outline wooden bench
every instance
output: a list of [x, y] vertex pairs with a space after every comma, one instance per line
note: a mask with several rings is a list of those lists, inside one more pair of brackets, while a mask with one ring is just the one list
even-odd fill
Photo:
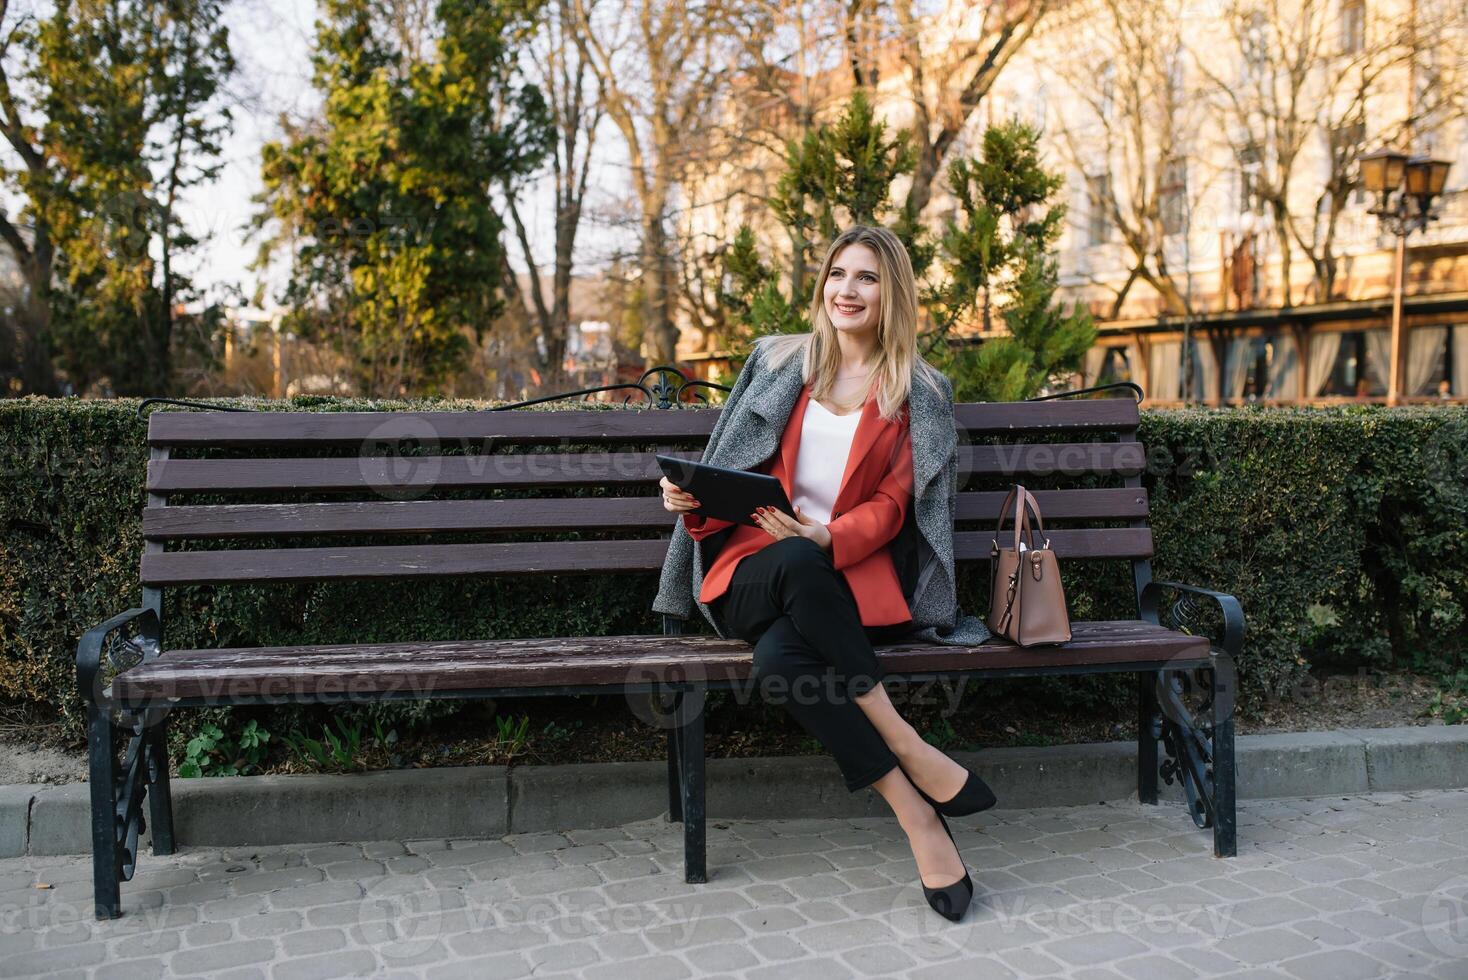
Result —
[[[140, 833], [151, 824], [154, 855], [174, 852], [166, 741], [167, 715], [174, 707], [622, 692], [656, 700], [667, 721], [668, 819], [683, 822], [687, 882], [706, 882], [703, 712], [706, 692], [748, 685], [750, 646], [707, 633], [685, 634], [683, 620], [664, 616], [662, 634], [321, 645], [242, 649], [168, 649], [161, 590], [177, 586], [386, 579], [402, 583], [441, 576], [609, 575], [660, 570], [674, 517], [661, 506], [654, 450], [698, 459], [719, 410], [580, 410], [406, 413], [156, 412], [150, 417], [141, 604], [87, 632], [78, 647], [78, 680], [88, 704], [95, 902], [98, 919], [120, 915], [120, 884], [133, 876]], [[957, 404], [961, 483], [993, 486], [958, 494], [957, 521], [980, 528], [954, 533], [958, 562], [986, 562], [993, 518], [1008, 482], [1103, 482], [1111, 485], [1037, 490], [1053, 545], [1071, 576], [1081, 576], [1080, 558], [1130, 561], [1138, 614], [1123, 621], [1073, 623], [1074, 641], [1061, 647], [1024, 650], [996, 641], [971, 649], [916, 643], [878, 648], [886, 671], [914, 679], [1129, 672], [1137, 676], [1138, 796], [1142, 803], [1157, 803], [1157, 777], [1181, 779], [1194, 824], [1212, 830], [1216, 856], [1234, 855], [1233, 662], [1243, 640], [1243, 614], [1232, 596], [1153, 580], [1137, 405], [1128, 399]], [[504, 498], [493, 491], [563, 491], [596, 486], [624, 488], [637, 496]], [[490, 531], [506, 540], [446, 544], [432, 536]], [[1202, 604], [1215, 606], [1216, 642], [1198, 634]], [[515, 540], [565, 531], [599, 532], [599, 540]], [[478, 492], [476, 499], [433, 499], [443, 490]], [[416, 441], [425, 457], [398, 455], [404, 439]], [[414, 537], [412, 543], [382, 543], [394, 535]], [[301, 544], [325, 536], [340, 545]], [[605, 451], [566, 452], [578, 444]], [[113, 732], [127, 737], [119, 754]]]

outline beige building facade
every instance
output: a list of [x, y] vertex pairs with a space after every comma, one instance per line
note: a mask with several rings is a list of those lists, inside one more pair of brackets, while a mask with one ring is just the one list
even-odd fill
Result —
[[[1133, 380], [1145, 389], [1149, 405], [1384, 401], [1395, 369], [1402, 402], [1468, 401], [1468, 126], [1462, 111], [1468, 86], [1468, 41], [1463, 4], [1447, 0], [1077, 0], [1052, 13], [1005, 67], [955, 150], [967, 153], [989, 123], [1016, 116], [1039, 128], [1048, 166], [1065, 176], [1066, 228], [1057, 250], [1063, 300], [1087, 305], [1102, 334], [1075, 383]], [[1359, 186], [1358, 158], [1384, 145], [1455, 162], [1442, 195], [1432, 204], [1437, 219], [1407, 239], [1401, 340], [1394, 365], [1391, 334], [1396, 241], [1370, 210], [1378, 201]], [[767, 152], [729, 163], [687, 189], [687, 233], [714, 242], [748, 219], [771, 253], [789, 255], [781, 230], [759, 203], [781, 171], [779, 155]], [[923, 51], [938, 62], [962, 57], [974, 20], [957, 5], [923, 23]], [[878, 114], [896, 128], [912, 124], [908, 74], [893, 50], [876, 93]], [[839, 114], [849, 96], [849, 73], [836, 71], [803, 86], [818, 119]], [[687, 361], [713, 365], [722, 352], [693, 330], [685, 333]], [[955, 207], [939, 184], [925, 214], [935, 221]]]

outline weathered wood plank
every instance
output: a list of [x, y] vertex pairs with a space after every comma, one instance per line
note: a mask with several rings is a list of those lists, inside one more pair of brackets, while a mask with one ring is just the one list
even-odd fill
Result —
[[[428, 697], [454, 690], [582, 684], [610, 686], [663, 682], [746, 680], [750, 676], [751, 650], [746, 642], [707, 636], [630, 636], [389, 643], [172, 651], [115, 677], [111, 693], [126, 703], [165, 698], [273, 697], [303, 699], [325, 696], [399, 694]], [[879, 659], [888, 673], [975, 672], [1113, 664], [1161, 665], [1207, 654], [1207, 641], [1137, 621], [1073, 622], [1073, 642], [1061, 646], [1024, 649], [996, 639], [973, 649], [920, 643], [878, 646]]]
[[[310, 503], [150, 506], [143, 511], [143, 535], [149, 541], [354, 533], [407, 534], [458, 531], [540, 531], [586, 529], [665, 530], [674, 517], [663, 507], [660, 496], [645, 497], [494, 500], [429, 500]], [[1045, 490], [1035, 492], [1046, 521], [1125, 519], [1147, 516], [1147, 498], [1144, 490], [1124, 488]], [[961, 492], [957, 499], [957, 521], [994, 519], [1005, 495], [1003, 491]]]
[[[268, 549], [242, 549], [148, 553], [141, 556], [141, 584], [152, 587], [197, 584], [429, 578], [485, 575], [614, 573], [622, 571], [649, 571], [661, 569], [669, 542], [663, 538], [634, 540], [478, 543], [423, 545], [377, 545]], [[1057, 556], [1066, 559], [1145, 557], [1152, 553], [1151, 529], [1059, 529], [1048, 533]], [[954, 533], [955, 561], [988, 559], [994, 534], [988, 531]]]
[[[152, 412], [147, 436], [152, 444], [178, 447], [351, 445], [394, 444], [404, 439], [457, 444], [510, 444], [552, 441], [669, 441], [707, 437], [723, 408], [689, 408], [673, 410], [645, 409], [615, 410], [568, 409], [551, 411], [524, 410], [467, 412]], [[962, 432], [979, 433], [1058, 431], [1104, 431], [1136, 428], [1139, 417], [1138, 406], [1129, 398], [1003, 403], [957, 403], [954, 407], [955, 426]]]

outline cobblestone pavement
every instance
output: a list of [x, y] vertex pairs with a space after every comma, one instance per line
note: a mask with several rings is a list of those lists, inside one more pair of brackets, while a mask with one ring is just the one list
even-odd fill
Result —
[[681, 826], [654, 819], [609, 829], [511, 835], [498, 839], [182, 850], [168, 859], [144, 855], [136, 879], [123, 887], [125, 916], [100, 924], [90, 917], [90, 860], [79, 857], [0, 860], [0, 978], [52, 973], [100, 978], [176, 975], [300, 978], [358, 975], [495, 978], [562, 974], [654, 980], [720, 974], [760, 980], [802, 977], [1061, 977], [1139, 980], [1214, 976], [1349, 980], [1370, 977], [1468, 978], [1468, 794], [1468, 790], [1242, 802], [1238, 857], [1219, 861], [1178, 805], [1106, 804], [1086, 807], [991, 811], [951, 822], [978, 889], [965, 919], [953, 925], [926, 908], [905, 839], [891, 818], [709, 822], [710, 882], [691, 886], [681, 880]]

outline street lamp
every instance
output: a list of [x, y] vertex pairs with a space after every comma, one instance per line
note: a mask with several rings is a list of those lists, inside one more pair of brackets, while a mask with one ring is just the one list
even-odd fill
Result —
[[1365, 190], [1377, 198], [1377, 203], [1369, 211], [1378, 217], [1382, 228], [1397, 237], [1395, 261], [1389, 373], [1387, 405], [1398, 405], [1401, 399], [1402, 331], [1406, 241], [1412, 232], [1424, 229], [1438, 216], [1431, 211], [1432, 201], [1442, 193], [1452, 163], [1423, 155], [1411, 156], [1396, 150], [1384, 148], [1365, 155], [1360, 159], [1360, 177]]

